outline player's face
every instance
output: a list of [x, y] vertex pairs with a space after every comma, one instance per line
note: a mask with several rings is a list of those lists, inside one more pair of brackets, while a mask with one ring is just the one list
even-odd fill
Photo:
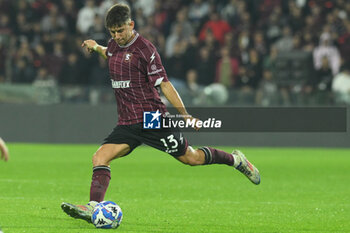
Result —
[[113, 39], [120, 45], [125, 45], [130, 42], [129, 41], [133, 34], [134, 25], [134, 21], [131, 21], [125, 24], [120, 27], [117, 26], [112, 28], [109, 28], [109, 31]]

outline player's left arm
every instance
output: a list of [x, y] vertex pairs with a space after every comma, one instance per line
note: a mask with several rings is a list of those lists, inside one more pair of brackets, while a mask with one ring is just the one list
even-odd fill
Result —
[[[190, 120], [195, 119], [195, 121], [198, 121], [198, 119], [194, 118], [188, 113], [184, 104], [180, 96], [170, 81], [162, 81], [160, 85], [162, 92], [167, 99], [177, 110], [184, 118], [185, 120], [189, 119]], [[195, 127], [196, 130], [199, 130], [199, 128]]]
[[186, 109], [180, 96], [170, 81], [163, 81], [162, 83], [161, 81], [160, 87], [162, 91], [162, 92], [167, 99], [178, 111], [181, 115], [189, 115]]

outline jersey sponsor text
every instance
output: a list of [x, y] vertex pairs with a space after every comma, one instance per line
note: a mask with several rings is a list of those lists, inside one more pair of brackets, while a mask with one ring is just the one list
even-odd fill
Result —
[[130, 80], [124, 81], [116, 81], [112, 79], [111, 78], [112, 87], [115, 88], [129, 88], [130, 86]]

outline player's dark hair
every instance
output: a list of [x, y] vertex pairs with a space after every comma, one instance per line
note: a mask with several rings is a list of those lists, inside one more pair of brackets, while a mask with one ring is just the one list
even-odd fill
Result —
[[131, 19], [130, 9], [128, 5], [124, 4], [114, 4], [108, 11], [105, 20], [105, 25], [107, 29], [115, 27], [120, 27], [126, 23]]

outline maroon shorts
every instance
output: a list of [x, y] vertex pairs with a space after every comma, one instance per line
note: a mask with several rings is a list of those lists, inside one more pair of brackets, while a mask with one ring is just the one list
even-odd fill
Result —
[[178, 128], [156, 129], [143, 129], [143, 123], [137, 123], [139, 124], [125, 125], [119, 125], [114, 128], [107, 138], [105, 138], [102, 144], [128, 144], [131, 150], [128, 154], [132, 152], [135, 148], [143, 143], [157, 149], [165, 152], [175, 157], [180, 156], [185, 154], [188, 146], [187, 138], [184, 138], [182, 132]]

